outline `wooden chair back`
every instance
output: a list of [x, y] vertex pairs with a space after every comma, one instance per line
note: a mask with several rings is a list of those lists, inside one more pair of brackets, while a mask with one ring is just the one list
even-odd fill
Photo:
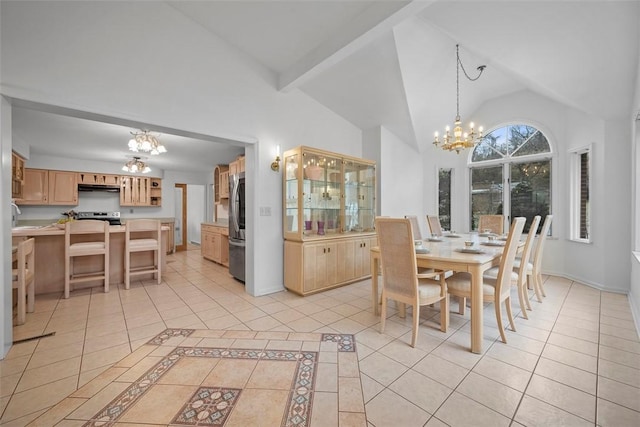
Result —
[[534, 272], [539, 272], [541, 268], [542, 256], [546, 240], [551, 224], [554, 215], [547, 215], [543, 224], [540, 232], [538, 238], [538, 242], [535, 250], [533, 254], [532, 264]]
[[379, 218], [375, 219], [378, 238], [378, 244], [380, 249], [383, 285], [388, 293], [402, 295], [409, 300], [417, 297], [418, 286], [416, 257], [413, 230], [410, 218]]
[[479, 220], [478, 231], [482, 233], [487, 232], [487, 230], [492, 233], [500, 235], [504, 233], [504, 215], [480, 215]]
[[510, 296], [510, 290], [512, 279], [513, 265], [524, 227], [526, 220], [524, 217], [516, 217], [513, 221], [508, 235], [500, 262], [498, 274], [496, 281], [496, 287], [495, 291], [496, 299], [496, 304], [498, 304], [498, 300], [501, 301]]
[[17, 290], [17, 322], [20, 326], [26, 322], [26, 311], [33, 312], [34, 310], [35, 287], [34, 283], [35, 275], [35, 239], [31, 238], [20, 242], [17, 244], [16, 269], [12, 269], [12, 287]]
[[438, 216], [436, 215], [427, 215], [426, 218], [427, 218], [427, 222], [429, 226], [431, 235], [433, 236], [437, 236], [439, 237], [443, 235], [443, 233], [440, 221]]
[[422, 236], [418, 221], [417, 216], [413, 215], [406, 215], [405, 218], [410, 220], [411, 225], [412, 229], [413, 240], [422, 240]]

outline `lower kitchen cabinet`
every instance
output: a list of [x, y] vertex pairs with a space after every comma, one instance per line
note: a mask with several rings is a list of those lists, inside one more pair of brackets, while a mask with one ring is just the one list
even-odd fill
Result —
[[173, 222], [162, 222], [161, 225], [164, 226], [168, 227], [167, 240], [167, 254], [171, 254], [175, 252], [175, 223]]
[[303, 295], [310, 294], [361, 280], [370, 276], [370, 248], [376, 245], [377, 240], [374, 234], [361, 234], [354, 236], [303, 242], [285, 240], [284, 253], [285, 266], [284, 277], [285, 287], [291, 291]]
[[228, 227], [209, 224], [201, 224], [201, 255], [205, 258], [228, 267], [229, 263], [229, 250]]

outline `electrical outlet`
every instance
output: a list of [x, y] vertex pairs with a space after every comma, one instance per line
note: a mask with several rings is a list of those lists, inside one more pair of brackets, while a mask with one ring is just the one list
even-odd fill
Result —
[[134, 209], [132, 207], [129, 211], [130, 214], [133, 214], [134, 213]]
[[260, 207], [260, 216], [271, 216], [271, 208], [267, 206], [268, 207]]

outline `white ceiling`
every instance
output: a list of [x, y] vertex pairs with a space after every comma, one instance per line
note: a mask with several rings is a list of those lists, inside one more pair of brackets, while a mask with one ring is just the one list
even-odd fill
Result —
[[[636, 1], [399, 1], [300, 1], [168, 1], [177, 14], [182, 14], [277, 74], [283, 91], [298, 88], [363, 130], [382, 124], [407, 142], [422, 151], [430, 144], [433, 132], [452, 122], [455, 114], [455, 44], [460, 43], [462, 61], [469, 74], [475, 75], [477, 65], [489, 66], [477, 82], [469, 82], [461, 75], [460, 112], [464, 120], [487, 100], [522, 90], [530, 90], [598, 117], [607, 119], [628, 118], [637, 115], [632, 110], [640, 53], [640, 2]], [[134, 128], [91, 120], [76, 122], [72, 118], [33, 110], [27, 106], [14, 112], [14, 135], [27, 141], [42, 141], [31, 149], [44, 154], [77, 156], [124, 157], [128, 154], [120, 149], [106, 154], [103, 148]], [[189, 135], [178, 137], [163, 129], [162, 141], [172, 154], [171, 164], [163, 165], [158, 155], [158, 168], [210, 170], [212, 162], [206, 163], [211, 156], [222, 155], [234, 157], [239, 148], [212, 141]], [[52, 131], [70, 142], [52, 152], [45, 142]]]

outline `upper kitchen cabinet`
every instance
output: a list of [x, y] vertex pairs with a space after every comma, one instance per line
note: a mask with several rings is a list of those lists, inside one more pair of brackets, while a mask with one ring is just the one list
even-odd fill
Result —
[[229, 175], [236, 175], [242, 172], [245, 172], [245, 157], [243, 154], [242, 156], [238, 156], [234, 161], [229, 164]]
[[224, 203], [229, 197], [229, 165], [217, 165], [214, 170], [214, 189], [215, 203], [218, 204]]
[[77, 173], [68, 171], [55, 171], [51, 170], [49, 173], [49, 205], [78, 205], [78, 188]]
[[78, 184], [106, 185], [111, 185], [116, 186], [120, 184], [120, 175], [102, 174], [98, 174], [86, 172], [78, 172]]
[[22, 205], [61, 205], [74, 206], [78, 204], [78, 185], [76, 172], [61, 171], [25, 168], [25, 175], [23, 193], [23, 197], [16, 202]]
[[23, 193], [25, 168], [25, 160], [21, 156], [14, 152], [12, 152], [12, 199], [20, 199], [23, 197]]
[[151, 206], [151, 178], [147, 177], [129, 176], [121, 176], [120, 205], [123, 206]]

